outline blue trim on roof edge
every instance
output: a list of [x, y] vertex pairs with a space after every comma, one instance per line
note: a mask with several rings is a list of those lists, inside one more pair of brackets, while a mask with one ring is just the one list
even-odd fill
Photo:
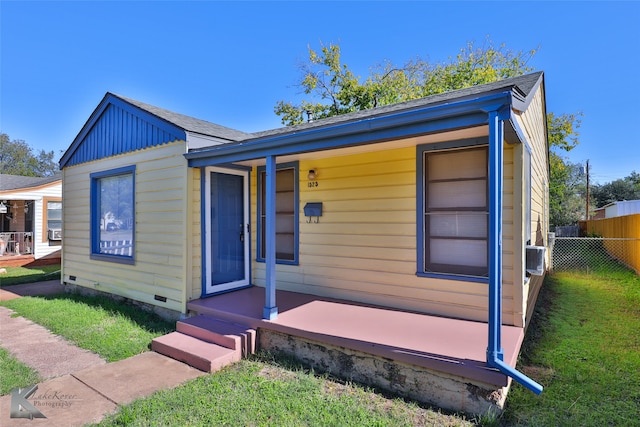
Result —
[[[178, 140], [186, 140], [186, 134], [185, 130], [138, 107], [108, 92], [92, 114], [60, 160], [60, 169], [70, 166], [162, 144]], [[100, 140], [101, 144], [97, 144], [83, 151], [82, 147], [86, 140], [92, 138]], [[114, 135], [110, 141], [105, 142], [109, 135]]]
[[[280, 156], [295, 153], [317, 151], [365, 144], [415, 135], [440, 132], [444, 130], [483, 125], [488, 123], [487, 117], [489, 111], [495, 111], [512, 104], [512, 91], [506, 91], [495, 94], [454, 103], [420, 108], [412, 110], [393, 113], [320, 128], [315, 128], [304, 131], [260, 138], [241, 143], [221, 145], [205, 150], [186, 153], [185, 157], [189, 160], [189, 166], [193, 167], [260, 158], [270, 155]], [[502, 110], [508, 113], [509, 108]]]

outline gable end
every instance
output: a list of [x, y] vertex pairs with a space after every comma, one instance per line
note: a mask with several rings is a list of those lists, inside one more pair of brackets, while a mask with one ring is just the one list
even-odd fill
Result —
[[60, 161], [60, 168], [84, 163], [172, 142], [178, 140], [186, 140], [186, 133], [183, 129], [108, 93], [93, 113]]

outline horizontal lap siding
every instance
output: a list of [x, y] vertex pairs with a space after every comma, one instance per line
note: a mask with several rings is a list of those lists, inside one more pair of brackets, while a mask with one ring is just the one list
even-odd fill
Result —
[[[531, 212], [531, 229], [532, 233], [531, 240], [533, 244], [540, 246], [548, 246], [547, 238], [548, 228], [548, 187], [549, 183], [548, 164], [548, 151], [546, 135], [546, 120], [543, 102], [542, 88], [540, 88], [534, 97], [526, 112], [517, 117], [518, 121], [526, 136], [532, 149]], [[538, 294], [543, 282], [543, 276], [532, 276], [529, 284], [525, 287], [524, 304], [523, 310], [526, 314], [525, 323], [529, 321], [535, 305]]]
[[[487, 321], [487, 284], [416, 277], [416, 170], [415, 147], [300, 162], [300, 213], [299, 266], [276, 265], [277, 288], [441, 315]], [[318, 223], [307, 223], [302, 208], [308, 202], [323, 202], [323, 214]], [[261, 287], [265, 285], [264, 262], [254, 262], [253, 282]], [[318, 171], [317, 187], [308, 188], [307, 172], [310, 168]], [[252, 218], [256, 219], [256, 183], [254, 170], [252, 177]], [[504, 290], [506, 302], [513, 299], [513, 287]], [[252, 250], [255, 257], [257, 226], [252, 234]], [[505, 216], [513, 221], [513, 213], [510, 209]]]
[[503, 323], [510, 325], [514, 324], [515, 313], [520, 312], [521, 293], [515, 287], [522, 287], [522, 278], [515, 270], [516, 265], [521, 266], [521, 263], [516, 262], [515, 257], [520, 255], [521, 251], [520, 247], [522, 240], [520, 235], [521, 225], [521, 209], [519, 196], [521, 192], [515, 190], [515, 170], [520, 174], [521, 163], [516, 161], [514, 157], [516, 150], [513, 145], [504, 145], [503, 191], [503, 233], [502, 252], [503, 274], [502, 283], [503, 287], [502, 312]]
[[[185, 303], [186, 257], [188, 249], [185, 233], [188, 228], [187, 194], [193, 184], [187, 179], [188, 170], [184, 156], [184, 142], [177, 142], [128, 154], [65, 168], [63, 192], [64, 204], [64, 249], [63, 272], [65, 281], [130, 298], [147, 303], [183, 312]], [[113, 169], [131, 165], [136, 165], [135, 186], [136, 190], [135, 225], [135, 265], [118, 264], [90, 259], [90, 173]], [[165, 303], [154, 300], [155, 294], [167, 298]], [[69, 276], [76, 276], [76, 281], [70, 281]]]
[[201, 218], [201, 178], [200, 169], [193, 168], [192, 185], [192, 198], [191, 202], [192, 210], [190, 214], [192, 223], [191, 238], [189, 243], [191, 246], [191, 279], [187, 297], [190, 300], [199, 298], [202, 293], [202, 269]]

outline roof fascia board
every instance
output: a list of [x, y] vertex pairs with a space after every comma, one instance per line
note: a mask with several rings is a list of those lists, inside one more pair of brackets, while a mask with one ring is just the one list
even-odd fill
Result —
[[202, 133], [190, 131], [185, 131], [187, 145], [188, 149], [194, 149], [208, 147], [214, 145], [218, 145], [231, 143], [236, 142], [231, 140], [223, 138], [210, 136]]
[[169, 133], [181, 135], [181, 140], [186, 140], [186, 133], [184, 129], [128, 102], [111, 93], [107, 93], [91, 115], [59, 162], [60, 169], [64, 168], [86, 136], [89, 134], [104, 112], [111, 104], [140, 117], [151, 124]]
[[542, 73], [536, 82], [529, 92], [527, 97], [523, 95], [525, 94], [520, 93], [516, 96], [514, 93], [514, 99], [513, 106], [516, 110], [521, 112], [526, 111], [532, 100], [533, 100], [543, 81], [543, 75]]
[[190, 153], [185, 155], [189, 161], [190, 166], [195, 167], [263, 158], [270, 155], [279, 156], [344, 148], [381, 142], [402, 138], [439, 132], [443, 129], [457, 129], [482, 125], [487, 123], [487, 114], [479, 113], [453, 118], [443, 118], [439, 120], [412, 124], [402, 127], [402, 133], [398, 132], [398, 127], [373, 130], [367, 130], [355, 133], [310, 139], [284, 145], [280, 145], [257, 147], [249, 147], [237, 146], [238, 150], [211, 150], [216, 152], [212, 155], [210, 150], [207, 155], [192, 156], [199, 153]]
[[512, 143], [527, 143], [527, 138], [519, 123], [517, 119], [516, 114], [512, 109], [510, 112], [510, 117], [508, 118], [508, 122], [512, 128], [518, 140], [516, 141], [506, 141]]
[[222, 145], [206, 150], [184, 154], [191, 166], [200, 166], [214, 163], [247, 160], [273, 155], [278, 156], [312, 151], [325, 150], [365, 144], [415, 135], [439, 132], [459, 128], [487, 124], [489, 111], [508, 111], [512, 100], [511, 90], [459, 102], [418, 108], [406, 111], [395, 112], [351, 122], [337, 124], [332, 126], [312, 129], [295, 133], [259, 138], [243, 143]]
[[16, 193], [24, 193], [36, 191], [62, 184], [62, 180], [61, 178], [54, 181], [44, 184], [40, 184], [32, 186], [20, 187], [2, 191], [0, 191], [0, 194], [5, 195]]

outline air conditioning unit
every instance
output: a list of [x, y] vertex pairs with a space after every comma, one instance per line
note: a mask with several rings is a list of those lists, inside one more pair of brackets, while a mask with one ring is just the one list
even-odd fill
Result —
[[60, 229], [49, 229], [48, 232], [48, 239], [51, 240], [62, 240], [62, 230]]
[[526, 246], [526, 270], [529, 274], [539, 276], [543, 275], [545, 271], [545, 261], [546, 247], [542, 246]]

